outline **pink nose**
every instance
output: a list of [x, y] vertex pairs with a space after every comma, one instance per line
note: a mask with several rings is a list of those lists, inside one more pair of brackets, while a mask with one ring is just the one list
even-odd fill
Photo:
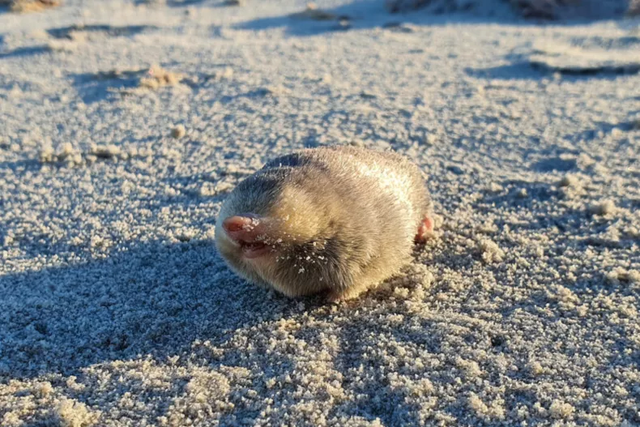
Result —
[[253, 214], [242, 214], [229, 217], [224, 220], [222, 226], [229, 238], [239, 242], [255, 242], [258, 238], [258, 236], [264, 236], [266, 232], [264, 220], [258, 216]]
[[233, 216], [226, 218], [223, 222], [223, 227], [227, 233], [232, 233], [237, 232], [246, 229], [250, 228], [253, 221], [255, 221], [254, 219], [249, 217], [243, 216]]

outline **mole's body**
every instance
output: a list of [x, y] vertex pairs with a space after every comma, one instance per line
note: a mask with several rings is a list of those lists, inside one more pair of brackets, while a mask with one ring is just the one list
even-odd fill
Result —
[[410, 261], [414, 240], [421, 240], [432, 227], [430, 198], [419, 169], [399, 154], [349, 147], [334, 147], [302, 150], [270, 161], [262, 169], [239, 184], [223, 204], [216, 226], [216, 243], [218, 250], [233, 270], [250, 281], [272, 287], [289, 296], [298, 296], [328, 290], [331, 301], [352, 298], [393, 275]]

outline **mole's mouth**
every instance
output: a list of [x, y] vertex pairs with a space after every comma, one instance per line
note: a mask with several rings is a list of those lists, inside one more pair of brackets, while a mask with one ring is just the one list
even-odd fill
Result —
[[271, 250], [271, 247], [262, 242], [256, 241], [252, 242], [239, 241], [242, 252], [245, 257], [250, 259], [257, 258], [267, 253]]

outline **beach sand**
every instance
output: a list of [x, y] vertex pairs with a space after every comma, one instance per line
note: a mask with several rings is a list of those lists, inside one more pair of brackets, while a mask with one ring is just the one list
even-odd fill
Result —
[[[292, 425], [377, 426], [424, 425], [639, 425], [640, 396], [640, 32], [637, 20], [526, 22], [499, 1], [463, 12], [389, 14], [381, 1], [317, 1], [327, 20], [293, 14], [305, 11], [305, 1], [245, 1], [242, 7], [207, 0], [152, 2], [69, 0], [59, 7], [32, 14], [0, 13], [0, 426], [171, 426]], [[320, 297], [292, 300], [241, 281], [222, 262], [213, 245], [215, 218], [226, 193], [268, 159], [302, 147], [348, 144], [398, 151], [412, 158], [427, 175], [439, 218], [438, 237], [415, 251], [415, 261], [403, 274], [353, 302], [327, 306]]]

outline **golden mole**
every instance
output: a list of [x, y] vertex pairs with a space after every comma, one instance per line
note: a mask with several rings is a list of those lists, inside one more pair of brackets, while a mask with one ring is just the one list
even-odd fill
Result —
[[419, 168], [404, 157], [394, 152], [382, 152], [347, 146], [306, 149], [274, 159], [238, 185], [223, 203], [216, 225], [216, 246], [228, 265], [241, 276], [254, 283], [271, 287], [288, 296], [293, 297], [327, 291], [329, 300], [336, 301], [354, 298], [393, 275], [410, 261], [414, 242], [423, 240], [433, 228], [432, 202]]

